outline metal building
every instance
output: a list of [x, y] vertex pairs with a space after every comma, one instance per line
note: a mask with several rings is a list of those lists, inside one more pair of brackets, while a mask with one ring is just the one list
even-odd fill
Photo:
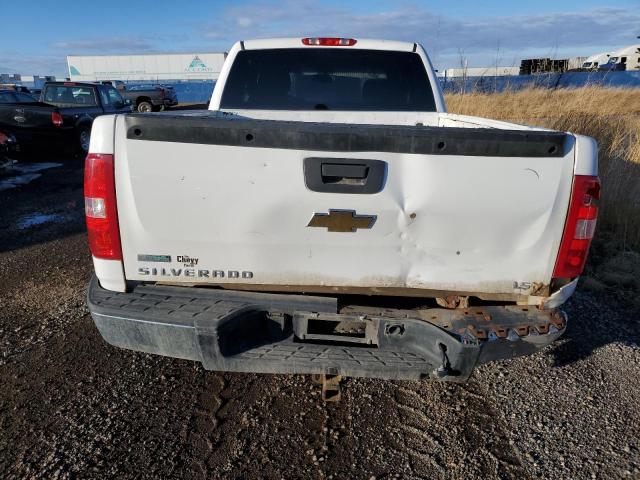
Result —
[[[30, 88], [41, 89], [45, 82], [52, 81], [56, 81], [56, 76], [20, 75], [22, 74], [0, 74], [0, 84], [7, 84], [24, 86]], [[65, 80], [62, 78], [58, 80]]]
[[220, 71], [227, 53], [190, 53], [186, 54], [121, 55], [67, 56], [69, 78], [73, 81], [123, 80], [125, 81], [216, 80]]

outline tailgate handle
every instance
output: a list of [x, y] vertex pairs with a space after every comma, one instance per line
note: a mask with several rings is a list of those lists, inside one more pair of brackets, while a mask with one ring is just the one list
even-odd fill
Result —
[[368, 166], [361, 164], [346, 164], [324, 163], [321, 166], [321, 172], [324, 182], [327, 183], [333, 182], [338, 183], [345, 180], [359, 180], [363, 182], [365, 181], [368, 173]]
[[308, 157], [304, 159], [304, 170], [305, 184], [310, 190], [318, 192], [337, 193], [371, 194], [380, 192], [383, 188], [385, 183], [387, 166], [386, 162], [379, 160]]

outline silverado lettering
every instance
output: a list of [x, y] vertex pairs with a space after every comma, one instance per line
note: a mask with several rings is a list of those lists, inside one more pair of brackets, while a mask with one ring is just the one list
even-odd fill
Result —
[[145, 267], [138, 267], [138, 274], [146, 276], [159, 276], [178, 277], [183, 276], [188, 277], [211, 278], [224, 278], [226, 274], [226, 278], [240, 278], [249, 279], [253, 278], [253, 272], [249, 271], [221, 270], [185, 268], [184, 269]]

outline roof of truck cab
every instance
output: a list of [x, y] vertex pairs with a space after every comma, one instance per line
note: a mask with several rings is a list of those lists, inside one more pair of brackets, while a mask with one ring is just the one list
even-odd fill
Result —
[[[308, 37], [297, 37], [295, 38], [282, 38], [260, 39], [246, 40], [238, 43], [241, 49], [249, 50], [272, 49], [297, 48], [321, 48], [354, 49], [381, 50], [414, 52], [417, 47], [416, 43], [391, 40], [369, 39], [365, 39], [353, 37], [341, 37], [344, 38], [352, 38], [356, 40], [355, 46], [324, 46], [306, 45], [302, 43], [302, 39]], [[307, 38], [319, 38], [310, 36]]]

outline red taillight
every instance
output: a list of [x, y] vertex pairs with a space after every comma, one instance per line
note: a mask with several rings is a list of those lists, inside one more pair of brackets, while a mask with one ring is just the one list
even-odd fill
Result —
[[9, 140], [7, 135], [1, 132], [0, 133], [0, 145], [7, 143], [8, 143], [8, 139]]
[[84, 183], [85, 211], [90, 250], [93, 256], [104, 259], [121, 260], [122, 256], [117, 213], [115, 187], [113, 154], [97, 154], [91, 153], [86, 157]]
[[356, 44], [357, 40], [350, 38], [323, 37], [322, 37], [315, 37], [311, 38], [303, 38], [301, 42], [305, 45], [314, 46], [352, 46]]
[[63, 118], [61, 114], [55, 111], [54, 110], [51, 114], [51, 118], [53, 125], [57, 127], [61, 127], [63, 124]]
[[600, 180], [595, 176], [576, 175], [574, 179], [568, 214], [560, 248], [553, 274], [553, 278], [573, 278], [579, 276], [583, 271], [592, 239], [594, 235], [598, 211], [596, 202], [600, 197]]

